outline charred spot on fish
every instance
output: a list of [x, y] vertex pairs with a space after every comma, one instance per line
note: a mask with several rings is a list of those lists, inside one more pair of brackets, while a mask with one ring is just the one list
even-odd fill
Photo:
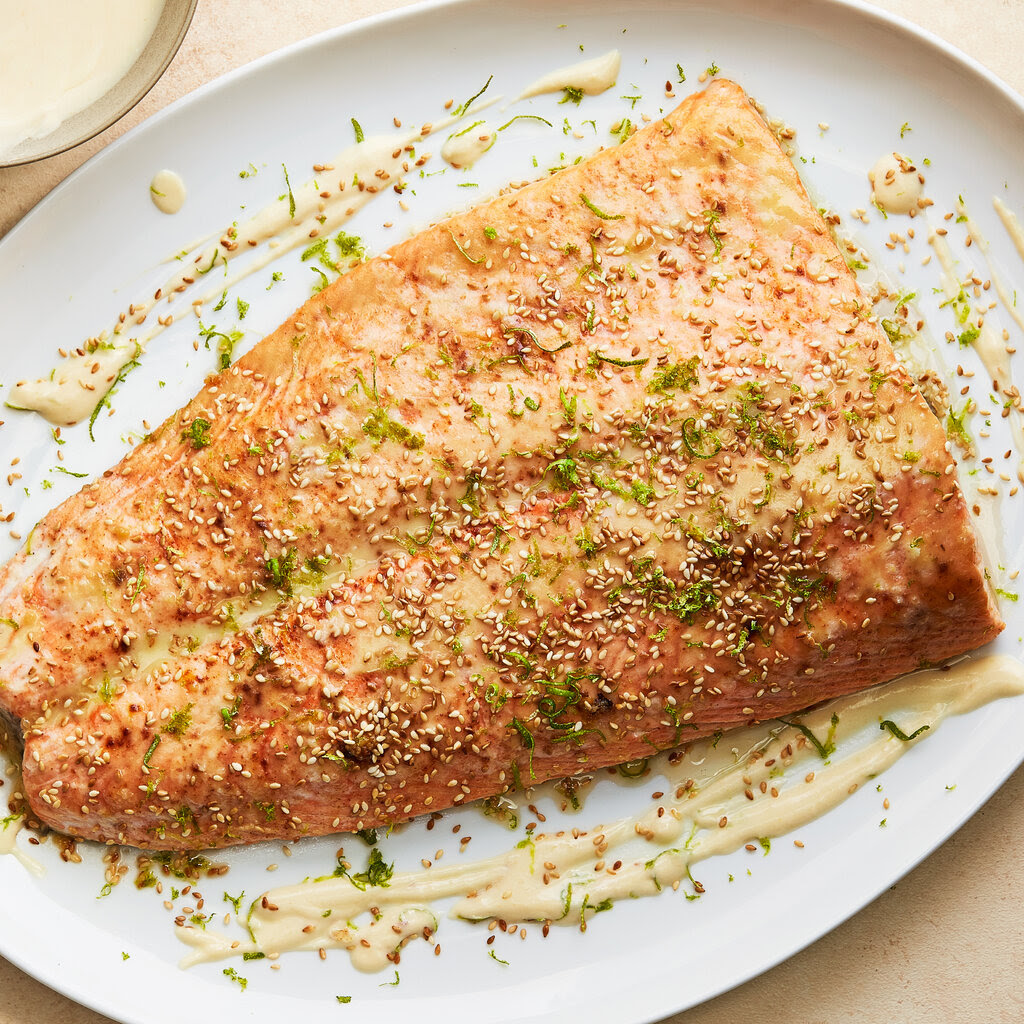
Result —
[[105, 739], [104, 747], [108, 749], [116, 749], [127, 746], [132, 742], [132, 731], [126, 727], [123, 726], [116, 734], [109, 734]]

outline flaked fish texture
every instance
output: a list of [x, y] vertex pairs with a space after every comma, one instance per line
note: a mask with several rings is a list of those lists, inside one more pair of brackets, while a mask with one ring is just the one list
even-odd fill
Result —
[[893, 352], [790, 162], [738, 86], [719, 80], [623, 144], [431, 228], [341, 277], [202, 391], [115, 467], [49, 514], [0, 576], [0, 705], [22, 723], [25, 793], [39, 819], [71, 835], [150, 848], [192, 849], [380, 826], [535, 782], [623, 762], [729, 727], [772, 719], [983, 645], [1001, 630], [942, 428]]

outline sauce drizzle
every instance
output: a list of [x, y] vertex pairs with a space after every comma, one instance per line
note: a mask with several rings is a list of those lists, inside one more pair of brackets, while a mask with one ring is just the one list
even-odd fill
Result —
[[[310, 239], [340, 229], [353, 215], [405, 175], [413, 165], [410, 149], [444, 124], [436, 124], [407, 134], [370, 137], [345, 149], [330, 161], [332, 182], [337, 184], [325, 200], [323, 178], [311, 179], [284, 194], [238, 226], [227, 228], [218, 240], [192, 248], [183, 261], [183, 268], [166, 280], [158, 293], [171, 310], [146, 330], [125, 338], [126, 334], [142, 326], [158, 301], [134, 303], [114, 328], [63, 361], [45, 378], [15, 383], [9, 404], [17, 409], [37, 411], [54, 425], [69, 426], [86, 419], [115, 381], [118, 373], [185, 309], [211, 299], [289, 251], [310, 243]], [[195, 298], [181, 299], [182, 293], [193, 290], [214, 267], [228, 267], [234, 260], [273, 239], [275, 243], [252, 255], [243, 268], [223, 278]]]
[[[962, 661], [950, 668], [921, 671], [868, 691], [829, 702], [799, 717], [802, 728], [820, 739], [834, 735], [835, 750], [824, 761], [801, 729], [780, 722], [734, 731], [717, 741], [709, 738], [658, 758], [651, 775], [666, 778], [665, 795], [641, 814], [582, 831], [536, 834], [496, 857], [451, 867], [393, 874], [387, 886], [358, 888], [344, 875], [273, 889], [255, 901], [247, 922], [253, 938], [246, 941], [184, 925], [175, 934], [193, 950], [182, 960], [183, 967], [251, 953], [279, 954], [295, 950], [344, 949], [359, 970], [379, 970], [393, 962], [387, 958], [417, 934], [430, 937], [440, 916], [431, 906], [437, 901], [455, 898], [448, 916], [468, 920], [541, 921], [584, 928], [592, 915], [618, 899], [653, 895], [665, 888], [693, 884], [696, 895], [704, 890], [693, 881], [692, 866], [710, 857], [729, 853], [749, 843], [785, 834], [819, 817], [894, 762], [915, 743], [932, 735], [946, 716], [965, 713], [995, 699], [1024, 694], [1024, 665], [1009, 656], [992, 656]], [[890, 720], [910, 739], [905, 741], [878, 724]], [[371, 906], [384, 916], [374, 923]]]

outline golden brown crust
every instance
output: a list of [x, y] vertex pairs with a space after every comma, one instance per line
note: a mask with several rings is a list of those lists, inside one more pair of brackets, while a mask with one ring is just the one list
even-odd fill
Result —
[[20, 555], [0, 573], [2, 612], [22, 625], [0, 637], [0, 704], [23, 720], [26, 792], [40, 818], [76, 835], [147, 846], [190, 848], [368, 827], [492, 794], [510, 785], [618, 763], [728, 726], [769, 719], [985, 644], [1002, 628], [986, 588], [945, 436], [876, 324], [793, 168], [737, 86], [720, 80], [623, 145], [428, 230], [342, 277], [225, 373], [102, 479], [51, 513], [34, 533], [35, 556]]

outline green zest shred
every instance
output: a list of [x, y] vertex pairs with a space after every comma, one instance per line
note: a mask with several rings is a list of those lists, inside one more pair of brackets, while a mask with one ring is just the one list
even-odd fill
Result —
[[361, 260], [365, 258], [365, 249], [359, 236], [350, 235], [341, 230], [334, 238], [334, 242], [339, 251], [339, 255], [343, 257], [357, 259]]
[[566, 421], [570, 425], [575, 423], [577, 408], [577, 396], [568, 397], [564, 389], [560, 387], [560, 402], [563, 410], [563, 414]]
[[328, 238], [320, 238], [307, 247], [302, 253], [300, 258], [304, 263], [311, 259], [315, 258], [325, 267], [332, 270], [337, 273], [340, 273], [341, 269], [337, 262], [332, 260], [328, 252]]
[[552, 461], [549, 465], [549, 471], [553, 472], [559, 487], [563, 490], [578, 490], [582, 485], [578, 472], [578, 466], [572, 458], [566, 457]]
[[192, 720], [192, 712], [193, 704], [189, 703], [185, 707], [176, 710], [168, 717], [166, 725], [164, 727], [163, 732], [172, 735], [181, 736], [190, 728]]
[[420, 449], [425, 445], [425, 439], [423, 434], [413, 431], [403, 424], [391, 419], [386, 410], [376, 407], [364, 422], [362, 428], [364, 433], [376, 442], [381, 443], [385, 440], [393, 440], [412, 450]]
[[657, 371], [648, 385], [647, 390], [649, 394], [662, 393], [667, 393], [676, 389], [688, 392], [698, 381], [697, 368], [700, 362], [700, 356], [694, 356], [690, 359], [672, 364]]
[[296, 211], [296, 204], [289, 178], [287, 167], [282, 163], [282, 168], [284, 175], [287, 188], [287, 193], [289, 204], [289, 214], [290, 218], [294, 219]]
[[892, 720], [886, 719], [881, 721], [879, 727], [881, 731], [887, 730], [896, 738], [904, 742], [909, 742], [930, 728], [927, 724], [923, 725], [912, 733], [908, 735], [901, 730]]
[[714, 450], [710, 451], [701, 450], [705, 447], [705, 431], [697, 425], [695, 417], [688, 417], [683, 423], [681, 429], [681, 437], [684, 445], [691, 456], [698, 459], [711, 459], [722, 450], [722, 444], [715, 435], [710, 434], [710, 442], [715, 445]]
[[631, 495], [638, 504], [645, 506], [649, 505], [655, 497], [655, 492], [653, 487], [643, 481], [637, 480], [632, 483], [630, 490]]
[[264, 567], [264, 575], [266, 582], [278, 590], [290, 595], [292, 591], [292, 578], [297, 566], [297, 549], [292, 547], [279, 557], [267, 558]]
[[970, 324], [956, 337], [960, 347], [965, 348], [970, 346], [980, 337], [980, 330], [975, 324]]
[[714, 256], [719, 256], [723, 248], [722, 240], [716, 231], [714, 226], [720, 221], [720, 214], [715, 210], [706, 210], [703, 214], [706, 224], [706, 232], [715, 247]]
[[147, 768], [151, 767], [150, 761], [157, 749], [161, 741], [161, 737], [158, 733], [154, 737], [145, 755], [144, 755], [142, 763]]
[[141, 354], [142, 350], [141, 346], [136, 343], [136, 349], [134, 357], [121, 367], [110, 387], [99, 401], [91, 413], [88, 426], [89, 439], [95, 442], [93, 431], [94, 424], [103, 408], [109, 408], [111, 404], [111, 399], [116, 389], [125, 379], [129, 373], [140, 365], [138, 358]]
[[223, 894], [223, 900], [231, 905], [236, 914], [241, 914], [241, 903], [245, 895], [244, 889], [239, 896], [235, 897], [232, 896], [225, 891]]
[[521, 114], [515, 116], [497, 129], [503, 131], [511, 126], [515, 121], [522, 120], [535, 120], [541, 122], [549, 127], [553, 127], [552, 123], [539, 115], [527, 114]]
[[364, 890], [368, 887], [389, 887], [393, 875], [394, 865], [385, 862], [379, 849], [375, 847], [371, 851], [368, 865], [365, 871], [349, 875], [349, 879], [357, 889]]
[[789, 726], [798, 730], [812, 745], [822, 759], [826, 760], [836, 749], [834, 740], [835, 732], [839, 722], [838, 714], [833, 713], [830, 722], [830, 727], [824, 742], [820, 741], [809, 728], [798, 721], [781, 717], [778, 720]]
[[486, 262], [486, 256], [482, 256], [478, 258], [472, 257], [455, 236], [449, 229], [449, 233], [454, 243], [462, 256], [472, 264], [478, 264]]
[[198, 417], [192, 421], [190, 425], [181, 432], [181, 441], [191, 444], [193, 449], [200, 450], [210, 445], [209, 432], [212, 424], [204, 418]]
[[529, 751], [529, 769], [531, 778], [536, 778], [533, 768], [533, 754], [535, 746], [535, 741], [532, 734], [524, 723], [517, 718], [513, 717], [511, 724], [512, 727], [518, 734], [523, 746]]
[[222, 972], [224, 976], [237, 983], [242, 991], [246, 990], [248, 984], [248, 980], [237, 973], [237, 971], [233, 968], [225, 968]]
[[649, 357], [641, 357], [626, 359], [608, 356], [598, 351], [594, 351], [590, 353], [588, 360], [588, 369], [596, 369], [606, 363], [620, 368], [637, 367], [646, 365], [649, 361]]
[[869, 386], [871, 395], [876, 395], [882, 385], [886, 382], [888, 378], [886, 374], [876, 369], [869, 369]]
[[612, 130], [611, 134], [618, 139], [618, 144], [620, 145], [627, 141], [632, 133], [633, 129], [632, 123], [629, 118], [624, 118], [619, 124], [616, 129]]
[[[215, 325], [207, 327], [200, 322], [199, 336], [204, 339], [207, 349], [212, 338], [218, 339], [219, 366], [221, 370], [226, 370], [231, 364], [234, 348], [237, 343], [245, 336], [241, 330], [234, 329], [226, 333], [218, 330]], [[242, 300], [238, 299], [238, 307], [240, 318], [243, 318], [249, 307]]]
[[536, 334], [533, 330], [523, 327], [507, 325], [503, 325], [503, 334], [507, 339], [517, 335], [525, 335], [539, 350], [548, 354], [554, 354], [562, 351], [570, 346], [571, 342], [567, 340], [555, 348], [551, 349], [545, 348], [540, 342]]
[[234, 721], [238, 714], [242, 703], [242, 697], [239, 695], [230, 707], [221, 707], [220, 712], [224, 729], [232, 729], [234, 725]]
[[970, 438], [965, 425], [965, 421], [970, 405], [969, 401], [958, 414], [951, 407], [948, 411], [945, 426], [948, 437], [967, 451], [972, 447]]
[[603, 211], [594, 204], [584, 193], [580, 193], [580, 199], [583, 204], [597, 216], [604, 220], [615, 220], [624, 219], [624, 214], [610, 214]]
[[493, 75], [491, 75], [480, 89], [462, 104], [454, 110], [454, 117], [460, 117], [467, 113], [474, 102], [487, 90], [493, 79]]

